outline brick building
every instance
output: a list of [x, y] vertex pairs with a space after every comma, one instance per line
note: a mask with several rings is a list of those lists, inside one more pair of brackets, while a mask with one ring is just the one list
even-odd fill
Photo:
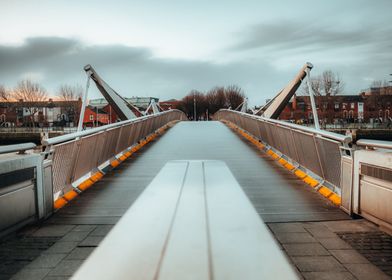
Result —
[[33, 126], [37, 127], [60, 126], [75, 126], [77, 123], [81, 105], [81, 100], [65, 101], [55, 101], [50, 99], [47, 101], [18, 101], [0, 102], [0, 126], [7, 127], [14, 127]]
[[[364, 91], [357, 95], [318, 96], [315, 99], [318, 115], [320, 122], [327, 124], [348, 123], [372, 123], [376, 122], [383, 123], [392, 121], [392, 115], [391, 111], [392, 107], [392, 87], [385, 87], [381, 88], [374, 88]], [[279, 119], [290, 120], [297, 123], [312, 123], [313, 119], [312, 110], [309, 96], [294, 96], [281, 114]]]
[[86, 127], [93, 127], [105, 125], [110, 123], [110, 119], [108, 114], [103, 110], [96, 107], [88, 106], [85, 109], [85, 111], [83, 121], [83, 125]]
[[164, 111], [177, 108], [178, 104], [179, 106], [180, 101], [175, 99], [170, 99], [170, 100], [159, 102], [159, 105]]

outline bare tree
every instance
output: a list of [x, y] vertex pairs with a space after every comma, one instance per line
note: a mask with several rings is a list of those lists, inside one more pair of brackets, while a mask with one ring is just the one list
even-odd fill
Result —
[[239, 87], [235, 85], [231, 85], [225, 88], [225, 93], [228, 106], [232, 108], [233, 109], [237, 108], [244, 100], [245, 96], [243, 90]]
[[328, 96], [341, 94], [343, 90], [343, 86], [344, 86], [339, 74], [335, 73], [330, 70], [327, 70], [323, 72], [322, 77], [322, 84], [324, 91], [325, 95]]
[[204, 114], [206, 110], [206, 103], [204, 94], [201, 92], [196, 90], [192, 90], [189, 94], [182, 99], [178, 108], [183, 111], [187, 114], [188, 118], [193, 119], [194, 117], [195, 112], [194, 108], [196, 104], [196, 119], [200, 119]]
[[64, 84], [65, 85], [61, 85], [58, 92], [58, 96], [63, 100], [66, 101], [77, 100], [82, 97], [83, 93], [83, 87], [79, 85], [73, 86], [68, 85]]
[[388, 86], [388, 82], [385, 80], [375, 80], [371, 83], [370, 87], [373, 88], [387, 87]]
[[[320, 96], [324, 95], [327, 96], [331, 96], [338, 95], [343, 93], [344, 85], [343, 81], [341, 79], [339, 74], [334, 72], [330, 70], [325, 70], [321, 75], [317, 76], [311, 77], [310, 82], [311, 80], [311, 86], [313, 91], [316, 96]], [[302, 90], [303, 95], [309, 95], [309, 91], [308, 88], [307, 83], [303, 83]]]
[[225, 88], [223, 87], [215, 87], [208, 91], [206, 95], [201, 92], [196, 90], [192, 90], [189, 94], [182, 99], [177, 108], [183, 111], [187, 114], [189, 118], [194, 118], [194, 105], [196, 102], [196, 118], [199, 119], [206, 116], [205, 114], [208, 108], [208, 114], [213, 114], [219, 110], [223, 108], [227, 108], [230, 106], [233, 110], [240, 105], [244, 101], [245, 95], [242, 89], [236, 85], [232, 85]]
[[16, 87], [12, 93], [12, 97], [17, 100], [22, 100], [24, 103], [24, 110], [26, 110], [33, 127], [35, 123], [34, 119], [34, 115], [39, 111], [35, 103], [41, 101], [46, 101], [48, 96], [47, 92], [42, 86], [37, 83], [32, 82], [31, 80], [26, 79], [19, 82]]
[[17, 84], [17, 85], [12, 94], [15, 100], [22, 100], [26, 102], [30, 102], [43, 101], [47, 100], [48, 95], [47, 92], [40, 84], [32, 82], [31, 80], [26, 79], [21, 81]]
[[12, 98], [9, 90], [8, 90], [2, 85], [0, 85], [0, 101], [6, 102], [7, 101], [11, 101]]
[[213, 114], [219, 110], [219, 109], [226, 108], [227, 104], [226, 96], [224, 87], [215, 87], [208, 91], [205, 98], [206, 101], [209, 114]]

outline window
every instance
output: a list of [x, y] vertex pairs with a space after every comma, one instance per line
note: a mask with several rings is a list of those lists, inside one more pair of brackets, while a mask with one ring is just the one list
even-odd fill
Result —
[[354, 109], [355, 107], [355, 103], [351, 103], [351, 109]]
[[339, 109], [339, 103], [335, 103], [335, 109]]
[[92, 122], [94, 119], [94, 115], [92, 114], [91, 113], [89, 117]]

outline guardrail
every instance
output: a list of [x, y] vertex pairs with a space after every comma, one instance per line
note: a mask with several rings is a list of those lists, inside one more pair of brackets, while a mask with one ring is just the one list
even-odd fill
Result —
[[350, 149], [348, 145], [352, 140], [351, 136], [346, 136], [331, 132], [319, 130], [277, 120], [224, 109], [219, 111], [215, 114], [215, 118], [219, 120], [226, 120], [236, 125], [251, 134], [289, 159], [308, 170], [315, 174], [324, 180], [327, 185], [340, 195], [341, 194], [342, 166], [341, 162], [343, 156], [350, 156]]
[[12, 145], [0, 146], [0, 154], [11, 153], [15, 152], [19, 152], [21, 154], [25, 153], [26, 150], [34, 149], [36, 146], [36, 144], [32, 143], [24, 143], [22, 144], [16, 144]]
[[51, 161], [53, 193], [55, 199], [73, 188], [72, 184], [95, 170], [100, 166], [106, 163], [120, 153], [133, 146], [153, 132], [173, 121], [180, 120], [186, 120], [185, 114], [177, 109], [142, 117], [84, 131], [64, 135], [44, 140], [42, 142], [46, 156], [46, 161]]
[[392, 142], [390, 141], [373, 140], [367, 139], [361, 139], [356, 142], [357, 147], [358, 146], [362, 146], [365, 147], [369, 149], [379, 148], [384, 149], [392, 149]]
[[0, 133], [31, 133], [52, 132], [57, 132], [70, 133], [75, 132], [77, 131], [77, 127], [68, 127], [54, 126], [52, 127], [0, 127]]

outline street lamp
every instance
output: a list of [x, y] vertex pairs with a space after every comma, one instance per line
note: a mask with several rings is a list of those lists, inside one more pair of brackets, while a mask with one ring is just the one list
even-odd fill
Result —
[[194, 108], [194, 121], [196, 121], [196, 105], [195, 92], [193, 94]]

